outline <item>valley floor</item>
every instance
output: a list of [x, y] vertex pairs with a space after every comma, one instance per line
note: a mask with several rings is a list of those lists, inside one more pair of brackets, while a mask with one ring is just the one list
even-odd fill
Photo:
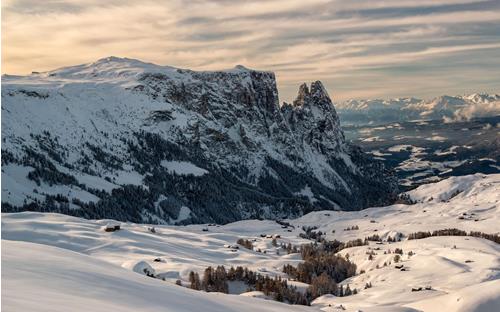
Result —
[[[467, 236], [440, 236], [408, 241], [409, 234], [420, 231], [431, 231], [451, 228], [495, 234], [500, 233], [500, 175], [476, 175], [453, 177], [434, 184], [423, 185], [408, 194], [417, 204], [372, 208], [357, 212], [325, 211], [311, 213], [298, 219], [284, 220], [291, 225], [286, 227], [273, 221], [246, 220], [225, 225], [155, 226], [155, 233], [150, 232], [151, 225], [121, 223], [121, 230], [114, 232], [103, 231], [110, 220], [88, 220], [57, 214], [28, 212], [2, 215], [2, 310], [10, 311], [256, 311], [316, 311], [500, 311], [500, 245], [490, 240]], [[341, 283], [359, 290], [358, 294], [345, 297], [328, 295], [317, 298], [310, 307], [286, 304], [264, 299], [262, 293], [255, 292], [246, 293], [244, 285], [230, 285], [230, 295], [192, 290], [175, 284], [179, 279], [184, 286], [189, 285], [189, 271], [202, 273], [207, 266], [243, 266], [265, 275], [286, 277], [282, 270], [284, 264], [296, 265], [302, 261], [299, 254], [288, 254], [281, 248], [272, 245], [272, 240], [261, 235], [278, 236], [277, 243], [299, 245], [311, 242], [299, 237], [303, 227], [313, 226], [325, 233], [327, 240], [347, 241], [378, 234], [382, 241], [340, 251], [357, 265], [357, 274]], [[235, 250], [226, 245], [235, 245], [239, 238], [254, 240], [252, 250], [241, 247]], [[396, 247], [404, 250], [399, 263], [405, 270], [395, 269], [394, 256]], [[141, 270], [145, 267], [154, 272], [159, 280], [145, 276]], [[307, 288], [306, 284], [290, 280], [299, 290]], [[402, 237], [400, 242], [387, 242], [395, 237]], [[373, 287], [363, 289], [368, 282]]]

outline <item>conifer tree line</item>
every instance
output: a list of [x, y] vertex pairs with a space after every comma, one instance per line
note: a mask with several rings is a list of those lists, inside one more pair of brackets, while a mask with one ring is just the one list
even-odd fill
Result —
[[[343, 287], [338, 287], [338, 283], [356, 274], [356, 265], [343, 257], [335, 254], [339, 248], [347, 245], [336, 241], [322, 244], [314, 243], [303, 245], [299, 248], [295, 246], [282, 244], [283, 248], [289, 252], [296, 251], [300, 253], [304, 262], [295, 267], [288, 264], [283, 267], [283, 272], [293, 279], [310, 285], [304, 293], [300, 292], [294, 287], [287, 284], [287, 280], [277, 276], [273, 278], [260, 274], [239, 266], [235, 268], [231, 267], [228, 271], [222, 265], [215, 268], [208, 267], [201, 278], [198, 273], [191, 271], [189, 275], [190, 288], [210, 292], [220, 292], [225, 293], [229, 292], [228, 282], [235, 281], [244, 281], [248, 286], [248, 290], [262, 291], [267, 296], [272, 296], [275, 300], [292, 304], [309, 305], [311, 301], [320, 296], [327, 294], [333, 294], [337, 296], [346, 296], [358, 293], [356, 289], [351, 290], [349, 286]], [[239, 239], [237, 243], [251, 249], [252, 241], [245, 239]], [[365, 242], [360, 240], [363, 245]]]
[[[302, 229], [305, 233], [300, 233], [299, 237], [306, 239], [313, 240], [317, 243], [321, 243], [324, 250], [336, 253], [344, 249], [359, 246], [368, 245], [370, 241], [381, 241], [381, 238], [376, 234], [366, 237], [364, 240], [359, 238], [345, 242], [343, 242], [336, 240], [330, 241], [325, 239], [324, 235], [327, 234], [320, 231], [314, 231], [318, 228], [315, 226], [303, 226]], [[349, 230], [355, 229], [353, 230], [359, 229], [358, 225], [350, 227], [349, 226]]]
[[215, 268], [210, 267], [206, 268], [201, 279], [198, 273], [191, 271], [189, 275], [190, 288], [196, 290], [201, 290], [209, 292], [217, 292], [228, 293], [229, 289], [228, 282], [235, 281], [241, 281], [248, 285], [248, 292], [253, 290], [262, 291], [266, 296], [270, 296], [275, 300], [292, 304], [310, 305], [311, 299], [310, 295], [302, 293], [292, 286], [288, 286], [287, 281], [278, 276], [274, 278], [262, 275], [240, 266], [226, 270], [224, 266], [219, 266]]
[[[298, 197], [287, 187], [281, 186], [268, 177], [263, 177], [259, 185], [252, 185], [244, 182], [238, 175], [245, 174], [242, 168], [227, 169], [209, 166], [201, 152], [188, 141], [185, 145], [169, 142], [158, 134], [140, 131], [130, 136], [119, 138], [127, 148], [126, 153], [130, 156], [126, 163], [131, 166], [140, 174], [144, 175], [143, 186], [123, 185], [117, 187], [118, 192], [107, 192], [96, 190], [79, 182], [75, 176], [58, 170], [58, 165], [73, 170], [78, 170], [87, 174], [105, 179], [109, 182], [114, 183], [113, 173], [122, 168], [124, 164], [112, 152], [112, 147], [98, 146], [88, 142], [83, 145], [79, 161], [70, 165], [66, 160], [68, 151], [47, 133], [32, 136], [38, 143], [39, 147], [25, 146], [22, 155], [18, 156], [7, 150], [2, 150], [2, 165], [13, 163], [34, 168], [26, 177], [39, 185], [46, 183], [50, 185], [73, 185], [98, 197], [99, 201], [86, 203], [81, 201], [71, 202], [78, 209], [68, 209], [66, 199], [62, 202], [51, 199], [46, 201], [39, 196], [27, 199], [22, 205], [13, 205], [2, 201], [2, 212], [34, 211], [62, 213], [90, 219], [111, 218], [121, 221], [156, 223], [160, 220], [176, 219], [175, 211], [181, 206], [189, 207], [193, 213], [190, 218], [181, 224], [213, 222], [223, 224], [242, 219], [242, 210], [246, 213], [248, 218], [257, 218], [264, 214], [262, 207], [270, 207], [269, 215], [286, 215], [290, 217], [297, 217], [314, 209], [308, 200]], [[202, 176], [180, 175], [169, 171], [160, 164], [164, 160], [187, 161], [210, 172]], [[299, 173], [288, 167], [269, 160], [269, 166], [278, 166], [274, 169], [283, 177], [290, 177], [290, 181], [301, 181]], [[155, 204], [161, 194], [165, 195], [170, 202], [156, 209]], [[304, 186], [296, 183], [293, 188], [297, 190]], [[320, 184], [309, 180], [310, 185]], [[241, 209], [229, 209], [237, 205]], [[153, 219], [150, 215], [158, 217]], [[125, 198], [120, 194], [126, 194]]]
[[250, 240], [241, 238], [237, 240], [237, 244], [238, 244], [246, 248], [247, 249], [252, 250], [253, 248], [253, 244]]
[[449, 228], [451, 229], [436, 230], [431, 233], [430, 231], [425, 232], [421, 231], [412, 233], [408, 235], [408, 240], [419, 239], [436, 236], [469, 236], [481, 238], [489, 240], [494, 242], [500, 245], [500, 235], [496, 234], [489, 234], [478, 231], [471, 231], [468, 233], [465, 231], [454, 228]]
[[336, 282], [324, 272], [320, 275], [313, 278], [310, 285], [305, 292], [298, 291], [296, 287], [288, 285], [287, 280], [279, 276], [271, 277], [257, 273], [245, 267], [232, 267], [227, 271], [224, 266], [219, 266], [215, 268], [211, 267], [206, 268], [201, 279], [197, 272], [191, 271], [189, 275], [190, 288], [196, 290], [201, 290], [209, 292], [216, 292], [229, 293], [229, 287], [228, 282], [237, 281], [243, 281], [248, 287], [247, 291], [260, 291], [277, 301], [284, 302], [291, 304], [309, 305], [317, 297], [327, 294], [334, 294], [338, 296], [344, 296], [356, 294], [357, 290], [351, 290], [349, 286], [345, 287], [338, 287]]
[[291, 277], [307, 284], [312, 284], [315, 279], [325, 273], [327, 278], [331, 279], [335, 283], [340, 282], [356, 274], [356, 265], [350, 261], [339, 255], [335, 255], [336, 251], [330, 250], [323, 245], [312, 244], [300, 246], [300, 253], [304, 262], [299, 263], [297, 267], [288, 264], [284, 266], [283, 271]]

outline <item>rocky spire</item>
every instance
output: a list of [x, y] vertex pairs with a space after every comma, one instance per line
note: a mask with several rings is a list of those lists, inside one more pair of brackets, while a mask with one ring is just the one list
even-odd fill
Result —
[[300, 86], [297, 97], [294, 101], [290, 111], [286, 106], [282, 109], [288, 120], [291, 128], [296, 135], [302, 138], [300, 141], [305, 142], [314, 148], [324, 153], [329, 150], [331, 154], [339, 150], [345, 143], [344, 135], [341, 128], [339, 119], [332, 102], [323, 84], [319, 81], [315, 81], [308, 87], [305, 83]]
[[327, 115], [335, 119], [338, 119], [337, 114], [334, 107], [332, 102], [326, 90], [321, 81], [316, 81], [311, 83], [310, 90], [305, 82], [301, 85], [300, 85], [297, 97], [293, 102], [293, 107], [298, 108], [298, 107], [311, 108], [313, 107], [318, 108], [321, 112], [321, 114], [327, 114], [322, 117], [324, 117]]
[[305, 103], [306, 99], [308, 99], [310, 95], [308, 87], [306, 83], [302, 83], [304, 84], [300, 85], [299, 90], [297, 97], [293, 102], [293, 106], [303, 106]]
[[317, 100], [329, 102], [330, 106], [332, 104], [331, 100], [328, 94], [321, 81], [316, 81], [311, 84], [311, 89], [310, 93], [311, 97], [312, 97]]

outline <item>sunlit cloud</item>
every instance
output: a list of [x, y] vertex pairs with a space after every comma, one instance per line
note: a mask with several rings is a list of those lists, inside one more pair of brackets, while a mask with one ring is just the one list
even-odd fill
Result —
[[188, 1], [84, 0], [10, 0], [2, 2], [2, 73], [22, 74], [89, 62], [110, 55], [129, 57], [165, 65], [202, 70], [224, 69], [240, 64], [253, 68], [276, 71], [282, 100], [291, 100], [301, 82], [322, 79], [336, 100], [350, 98], [406, 96], [430, 97], [441, 94], [459, 94], [470, 91], [499, 92], [495, 88], [500, 85], [500, 2], [488, 0], [377, 1], [277, 0], [232, 1], [228, 0], [209, 1], [193, 0]]

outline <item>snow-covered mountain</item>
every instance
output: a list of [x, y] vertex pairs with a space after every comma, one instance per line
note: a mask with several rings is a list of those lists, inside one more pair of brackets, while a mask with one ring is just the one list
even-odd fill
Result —
[[312, 210], [329, 209], [355, 210], [386, 203], [392, 199], [396, 191], [396, 181], [381, 164], [345, 142], [337, 114], [325, 89], [319, 81], [301, 86], [296, 101], [280, 106], [274, 73], [251, 70], [239, 65], [227, 71], [199, 72], [151, 64], [132, 59], [109, 57], [92, 63], [24, 76], [2, 76], [2, 211], [34, 210], [52, 211], [90, 218], [112, 218], [137, 222], [164, 223], [228, 222], [253, 217], [276, 217], [299, 216]]
[[496, 94], [475, 94], [460, 96], [440, 96], [430, 100], [425, 100], [414, 98], [399, 98], [387, 100], [348, 100], [337, 105], [342, 122], [357, 124], [368, 123], [377, 123], [400, 122], [423, 119], [428, 120], [438, 120], [443, 119], [447, 121], [462, 120], [478, 117], [500, 115], [500, 95]]
[[[491, 312], [500, 310], [500, 239], [500, 175], [475, 174], [447, 179], [434, 184], [423, 185], [407, 194], [414, 204], [400, 204], [352, 212], [340, 211], [322, 211], [312, 212], [297, 219], [284, 220], [280, 223], [268, 220], [246, 220], [223, 225], [156, 226], [154, 231], [146, 224], [122, 223], [119, 232], [105, 232], [109, 220], [88, 220], [59, 214], [30, 212], [2, 214], [2, 308], [8, 311], [156, 311], [164, 309], [171, 311], [255, 311], [256, 307], [262, 311], [418, 311]], [[228, 294], [190, 290], [190, 271], [197, 272], [202, 276], [206, 268], [241, 266], [272, 278], [280, 277], [299, 291], [305, 291], [309, 285], [292, 279], [283, 269], [285, 265], [297, 266], [304, 262], [299, 253], [288, 253], [283, 246], [290, 244], [296, 246], [307, 245], [315, 241], [303, 235], [308, 227], [323, 233], [325, 240], [346, 242], [371, 237], [364, 245], [346, 248], [337, 253], [347, 258], [357, 266], [355, 274], [339, 283], [339, 287], [358, 289], [357, 294], [341, 297], [330, 294], [317, 297], [310, 307], [274, 302], [272, 294], [266, 295], [243, 283], [231, 282]], [[253, 249], [227, 247], [235, 245], [238, 239], [248, 239]], [[430, 236], [433, 231], [448, 230], [440, 234]], [[453, 237], [448, 229], [456, 229]], [[144, 267], [151, 276], [145, 276]], [[480, 233], [490, 234], [488, 239]]]

